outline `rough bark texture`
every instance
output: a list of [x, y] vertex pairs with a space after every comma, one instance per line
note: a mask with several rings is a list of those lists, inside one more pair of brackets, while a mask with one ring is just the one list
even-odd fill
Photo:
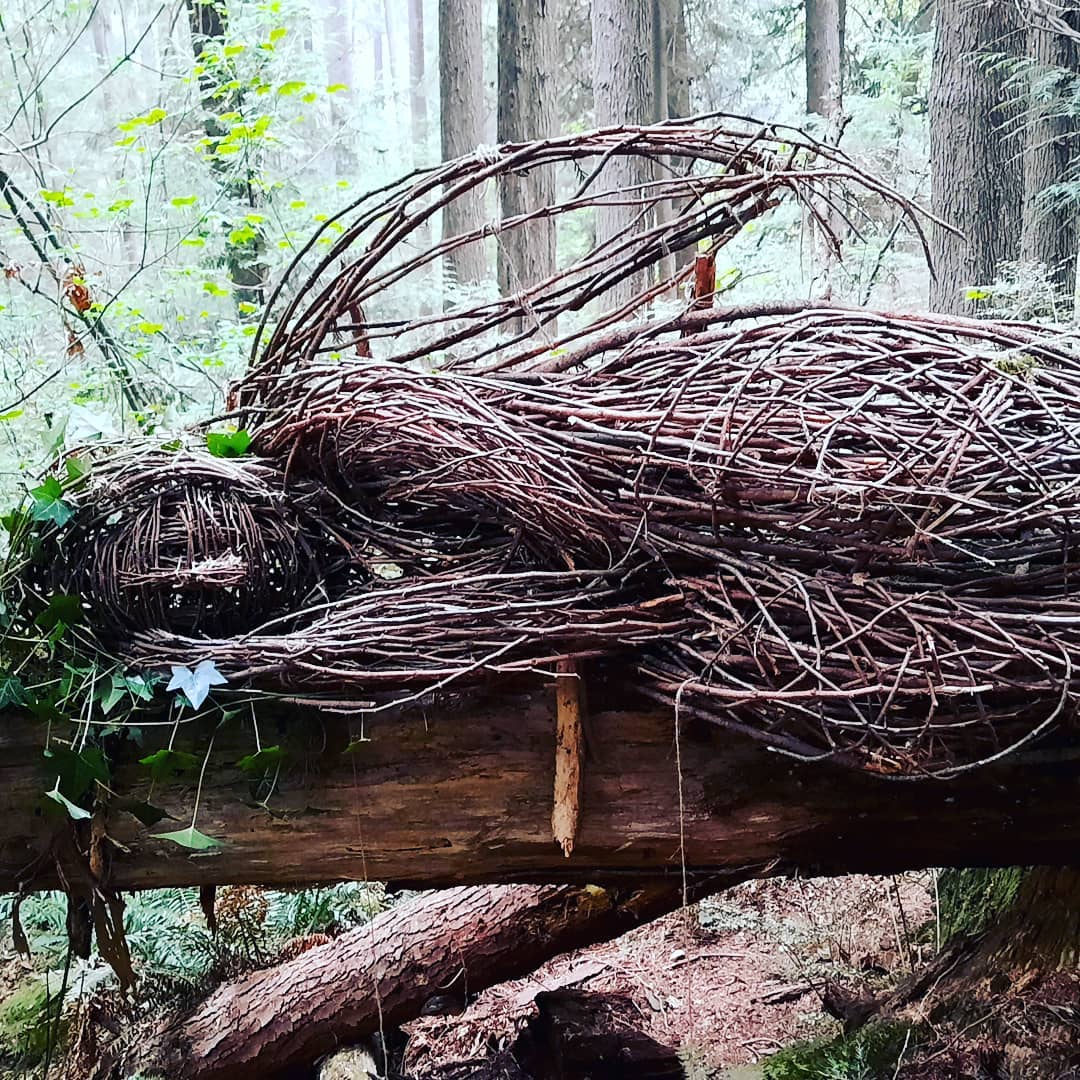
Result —
[[[498, 0], [498, 104], [497, 121], [499, 142], [521, 142], [555, 135], [557, 130], [555, 85], [557, 56], [556, 40], [559, 15], [557, 0]], [[499, 288], [502, 295], [511, 295], [545, 280], [556, 268], [556, 238], [554, 220], [544, 218], [504, 234], [499, 240], [497, 259]], [[500, 212], [503, 220], [551, 205], [555, 201], [556, 179], [554, 168], [534, 168], [521, 175], [507, 176], [500, 181]], [[507, 328], [513, 334], [529, 327], [527, 320], [517, 320]]]
[[[1024, 198], [1020, 256], [1023, 261], [1043, 264], [1054, 287], [1062, 296], [1064, 307], [1055, 313], [1063, 317], [1071, 317], [1076, 280], [1078, 222], [1074, 204], [1057, 208], [1042, 198], [1048, 188], [1069, 178], [1073, 141], [1078, 133], [1075, 117], [1062, 115], [1062, 95], [1069, 91], [1059, 83], [1065, 72], [1076, 72], [1078, 67], [1078, 43], [1062, 35], [1032, 25], [1027, 31], [1027, 52], [1039, 65], [1032, 78], [1032, 91], [1025, 131], [1025, 151], [1023, 163]], [[1073, 22], [1080, 22], [1076, 11], [1069, 16]], [[1049, 73], [1054, 69], [1063, 75], [1056, 78]]]
[[806, 104], [807, 112], [819, 115], [831, 121], [835, 120], [842, 104], [844, 31], [846, 15], [846, 0], [805, 0], [805, 30]]
[[[439, 0], [439, 40], [441, 119], [441, 148], [444, 161], [470, 153], [483, 143], [483, 85], [481, 7], [480, 0]], [[449, 203], [443, 212], [443, 237], [452, 237], [479, 227], [483, 223], [484, 211], [481, 191], [474, 190]], [[486, 272], [486, 261], [482, 245], [472, 242], [448, 254], [445, 260], [448, 283], [463, 286], [473, 285], [483, 280]]]
[[933, 60], [930, 111], [932, 212], [962, 231], [960, 236], [935, 226], [931, 239], [936, 279], [930, 282], [930, 307], [937, 311], [970, 314], [978, 309], [978, 301], [967, 294], [975, 287], [993, 284], [1001, 262], [1018, 258], [1022, 190], [1021, 141], [1006, 137], [1011, 107], [1006, 102], [1005, 73], [988, 67], [985, 56], [992, 53], [1017, 54], [1022, 33], [1013, 0], [990, 0], [974, 4], [966, 0], [941, 0], [937, 5], [937, 26]]
[[[196, 825], [226, 846], [198, 857], [151, 835], [190, 824], [196, 777], [189, 774], [154, 784], [136, 761], [168, 742], [169, 728], [145, 726], [142, 746], [114, 747], [113, 789], [121, 796], [152, 801], [174, 817], [148, 829], [117, 808], [108, 815], [108, 833], [125, 847], [113, 850], [111, 881], [118, 888], [241, 883], [284, 885], [355, 878], [429, 886], [498, 881], [596, 882], [674, 873], [684, 858], [691, 873], [756, 865], [780, 873], [893, 872], [916, 867], [1080, 863], [1080, 766], [1047, 751], [1047, 763], [988, 768], [951, 782], [893, 783], [822, 764], [801, 764], [708, 726], [685, 725], [680, 735], [682, 814], [671, 712], [617, 709], [619, 680], [595, 681], [589, 686], [590, 715], [579, 827], [573, 855], [567, 860], [551, 838], [555, 751], [554, 688], [368, 722], [354, 753], [342, 753], [362, 730], [331, 714], [304, 713], [287, 722], [266, 711], [259, 717], [263, 745], [280, 744], [288, 755], [275, 789], [242, 773], [234, 763], [253, 750], [250, 732], [221, 730], [207, 767]], [[42, 757], [44, 733], [35, 720], [9, 715], [0, 722], [0, 891], [57, 886], [58, 875], [50, 852], [69, 827], [58, 806], [42, 796], [52, 784]], [[186, 724], [177, 734], [174, 748], [204, 755], [212, 730]], [[59, 855], [69, 880], [80, 879], [73, 854]]]
[[690, 92], [690, 74], [685, 7], [685, 0], [661, 0], [664, 14], [665, 54], [668, 66], [666, 83], [667, 95], [667, 117], [685, 117], [691, 115]]
[[416, 1018], [428, 997], [450, 987], [468, 995], [530, 972], [554, 955], [613, 937], [681, 905], [681, 890], [671, 885], [619, 890], [549, 885], [459, 888], [428, 896], [393, 909], [331, 943], [309, 951], [294, 960], [225, 985], [189, 1013], [173, 1019], [148, 1042], [137, 1063], [140, 1068], [178, 1078], [245, 1080], [273, 1076], [293, 1066], [308, 1064], [329, 1051]]
[[[598, 126], [649, 123], [653, 116], [653, 13], [651, 0], [594, 0], [590, 5], [593, 49], [593, 82], [595, 117]], [[648, 228], [649, 221], [639, 221], [639, 211], [632, 206], [611, 205], [597, 209], [595, 230], [597, 247]], [[644, 160], [616, 156], [606, 164], [596, 182], [606, 190], [621, 191], [653, 180], [652, 170]], [[644, 275], [636, 275], [614, 283], [607, 297], [620, 305], [644, 287]]]

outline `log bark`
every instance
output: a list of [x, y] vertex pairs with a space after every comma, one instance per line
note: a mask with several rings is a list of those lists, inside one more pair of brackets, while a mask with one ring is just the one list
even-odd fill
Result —
[[[620, 706], [620, 678], [590, 671], [589, 758], [584, 772], [580, 819], [573, 855], [566, 859], [551, 835], [556, 735], [554, 691], [550, 684], [362, 723], [312, 711], [287, 716], [264, 707], [259, 716], [262, 745], [281, 745], [286, 758], [264, 778], [242, 773], [236, 763], [254, 750], [251, 729], [218, 730], [203, 782], [196, 826], [225, 845], [199, 855], [153, 836], [191, 823], [198, 771], [154, 782], [138, 761], [169, 742], [171, 727], [142, 726], [142, 743], [114, 743], [108, 835], [123, 847], [112, 848], [111, 882], [119, 889], [240, 883], [279, 885], [364, 878], [429, 887], [498, 881], [593, 882], [676, 874], [684, 861], [690, 874], [749, 866], [807, 873], [890, 872], [929, 866], [1080, 864], [1080, 825], [1076, 814], [1080, 769], [1076, 758], [1043, 748], [1024, 764], [989, 767], [950, 781], [892, 782], [824, 764], [803, 764], [695, 721], [679, 732], [682, 807], [671, 711]], [[0, 723], [0, 891], [58, 886], [55, 852], [69, 881], [79, 879], [75, 857], [55, 842], [69, 827], [60, 807], [43, 796], [55, 783], [42, 756], [47, 733], [37, 720], [9, 714]], [[119, 807], [119, 798], [148, 801], [173, 815], [149, 829]], [[183, 724], [173, 746], [203, 758], [213, 730]]]
[[530, 972], [554, 955], [611, 938], [681, 905], [681, 888], [668, 884], [637, 889], [607, 890], [591, 886], [498, 886], [449, 889], [391, 909], [371, 922], [293, 960], [223, 986], [188, 1013], [170, 1019], [125, 1066], [179, 1078], [246, 1080], [273, 1076], [295, 1066], [309, 1064], [340, 1045], [356, 1042], [417, 1017], [428, 997], [452, 987], [467, 995]]

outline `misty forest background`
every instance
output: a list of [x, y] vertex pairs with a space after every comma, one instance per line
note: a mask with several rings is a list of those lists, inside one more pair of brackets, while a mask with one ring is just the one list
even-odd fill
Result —
[[[842, 267], [823, 255], [794, 202], [746, 228], [718, 261], [717, 284], [731, 301], [821, 295], [859, 304], [1071, 319], [1075, 285], [1077, 184], [1074, 165], [1080, 94], [1073, 12], [1006, 0], [817, 0], [728, 4], [703, 0], [352, 0], [186, 3], [8, 1], [0, 14], [0, 486], [10, 503], [65, 444], [173, 428], [221, 409], [228, 383], [242, 372], [270, 287], [317, 226], [359, 195], [415, 168], [502, 142], [722, 110], [800, 125], [842, 147], [857, 163], [967, 231], [966, 240], [934, 229], [938, 282], [932, 283], [917, 243], [888, 208], [871, 208], [871, 223], [846, 232]], [[406, 302], [447, 306], [537, 272], [494, 242], [488, 253], [447, 260]], [[595, 242], [595, 223], [575, 219], [551, 238], [556, 260], [569, 259]], [[493, 222], [500, 213], [495, 192], [462, 211]], [[568, 169], [556, 182], [568, 190], [579, 181]], [[333, 242], [333, 224], [317, 244]]]

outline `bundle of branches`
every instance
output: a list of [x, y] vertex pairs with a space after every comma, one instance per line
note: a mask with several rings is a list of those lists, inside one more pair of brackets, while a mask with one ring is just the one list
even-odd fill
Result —
[[[257, 627], [244, 606], [240, 629], [217, 614], [263, 583], [206, 574], [205, 560], [225, 557], [215, 530], [186, 528], [188, 547], [163, 559], [153, 548], [204, 487], [199, 456], [185, 455], [182, 473], [143, 485], [116, 522], [102, 512], [116, 505], [124, 470], [95, 475], [68, 530], [82, 555], [121, 549], [146, 562], [150, 578], [123, 567], [133, 588], [162, 583], [164, 563], [202, 593], [206, 619], [176, 618], [157, 600], [120, 645], [125, 661], [154, 666], [211, 658], [233, 683], [265, 685], [351, 709], [386, 710], [508, 670], [547, 670], [562, 656], [610, 658], [646, 695], [804, 758], [830, 757], [890, 776], [949, 775], [1027, 744], [1073, 715], [1080, 609], [1068, 596], [1079, 556], [1070, 528], [1080, 482], [1080, 355], [1074, 340], [1038, 327], [788, 304], [742, 309], [652, 307], [643, 321], [613, 325], [668, 287], [660, 271], [627, 306], [601, 309], [610, 284], [702, 236], [721, 241], [786, 189], [814, 208], [842, 180], [874, 187], [832, 150], [724, 123], [712, 130], [676, 126], [614, 131], [505, 149], [435, 169], [355, 207], [355, 219], [285, 313], [259, 363], [236, 393], [259, 459], [230, 465], [276, 487], [275, 534], [288, 533], [293, 550], [273, 540], [256, 559], [241, 528], [230, 542], [247, 567], [294, 567], [284, 578], [260, 569], [277, 600]], [[574, 196], [500, 228], [615, 199], [640, 207], [639, 227], [516, 295], [417, 319], [365, 319], [396, 281], [480, 233], [445, 240], [389, 266], [439, 203], [506, 171], [593, 157], [597, 166]], [[622, 153], [693, 165], [628, 192], [587, 193], [605, 160]], [[118, 623], [108, 556], [91, 574], [72, 569], [102, 631]], [[539, 341], [556, 318], [579, 320], [554, 341]], [[343, 271], [330, 269], [353, 243], [363, 250]], [[658, 213], [658, 201], [685, 200], [674, 217]], [[357, 356], [342, 359], [341, 332], [351, 336]], [[532, 329], [499, 334], [526, 315]]]
[[[424, 359], [445, 366], [518, 370], [556, 355], [672, 292], [693, 274], [692, 254], [697, 246], [713, 252], [787, 196], [796, 199], [837, 253], [840, 245], [831, 223], [841, 222], [855, 234], [874, 218], [856, 195], [879, 211], [883, 203], [909, 224], [925, 250], [918, 212], [908, 201], [859, 169], [838, 149], [790, 128], [729, 116], [711, 116], [706, 124], [674, 121], [648, 127], [621, 127], [527, 143], [480, 149], [475, 154], [416, 173], [364, 197], [324, 223], [301, 250], [271, 298], [259, 334], [274, 317], [276, 327], [264, 347], [255, 339], [253, 369], [236, 394], [236, 401], [253, 407], [277, 394], [276, 375], [350, 350], [400, 363]], [[467, 251], [487, 260], [493, 245], [505, 252], [515, 244], [534, 245], [538, 222], [560, 229], [568, 249], [582, 246], [575, 234], [591, 234], [601, 216], [618, 210], [623, 226], [614, 236], [565, 260], [543, 280], [519, 281], [502, 296], [482, 287], [450, 286], [441, 312], [409, 317], [418, 299], [432, 303], [432, 273]], [[556, 171], [562, 195], [551, 204], [466, 231], [430, 239], [430, 227], [450, 204], [469, 201], [478, 205], [522, 174]], [[632, 186], [616, 186], [631, 162], [640, 181]], [[328, 240], [325, 251], [305, 277], [301, 271]], [[629, 298], [616, 287], [627, 281], [639, 287]]]
[[295, 478], [317, 476], [359, 512], [348, 524], [351, 542], [373, 565], [391, 559], [411, 583], [372, 580], [357, 596], [329, 604], [292, 632], [200, 643], [158, 631], [135, 642], [141, 662], [163, 663], [200, 648], [238, 676], [274, 678], [327, 693], [397, 690], [412, 696], [493, 671], [548, 666], [559, 655], [615, 655], [636, 666], [643, 693], [803, 756], [832, 755], [889, 773], [951, 772], [1028, 742], [1071, 713], [1079, 609], [1068, 588], [1080, 557], [1069, 523], [1080, 501], [1080, 359], [1074, 342], [1032, 327], [811, 308], [797, 315], [729, 321], [681, 338], [642, 328], [632, 350], [604, 348], [580, 371], [528, 379], [419, 372], [379, 363], [330, 365], [279, 377], [285, 407], [256, 432], [260, 453], [290, 462]]

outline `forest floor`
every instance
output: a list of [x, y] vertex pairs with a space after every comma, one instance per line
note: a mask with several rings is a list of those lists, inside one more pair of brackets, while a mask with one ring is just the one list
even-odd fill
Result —
[[406, 1075], [417, 1078], [453, 1074], [467, 1063], [488, 1060], [495, 1068], [534, 1011], [536, 993], [569, 988], [626, 996], [634, 1005], [642, 1030], [663, 1044], [680, 1048], [690, 1074], [753, 1078], [757, 1071], [743, 1068], [795, 1041], [838, 1035], [841, 1026], [822, 1009], [821, 993], [828, 982], [839, 982], [853, 993], [882, 990], [909, 973], [935, 947], [933, 876], [926, 873], [890, 878], [851, 876], [843, 878], [753, 882], [646, 925], [612, 942], [560, 956], [529, 977], [485, 990], [460, 1015], [423, 1017], [407, 1027]]

